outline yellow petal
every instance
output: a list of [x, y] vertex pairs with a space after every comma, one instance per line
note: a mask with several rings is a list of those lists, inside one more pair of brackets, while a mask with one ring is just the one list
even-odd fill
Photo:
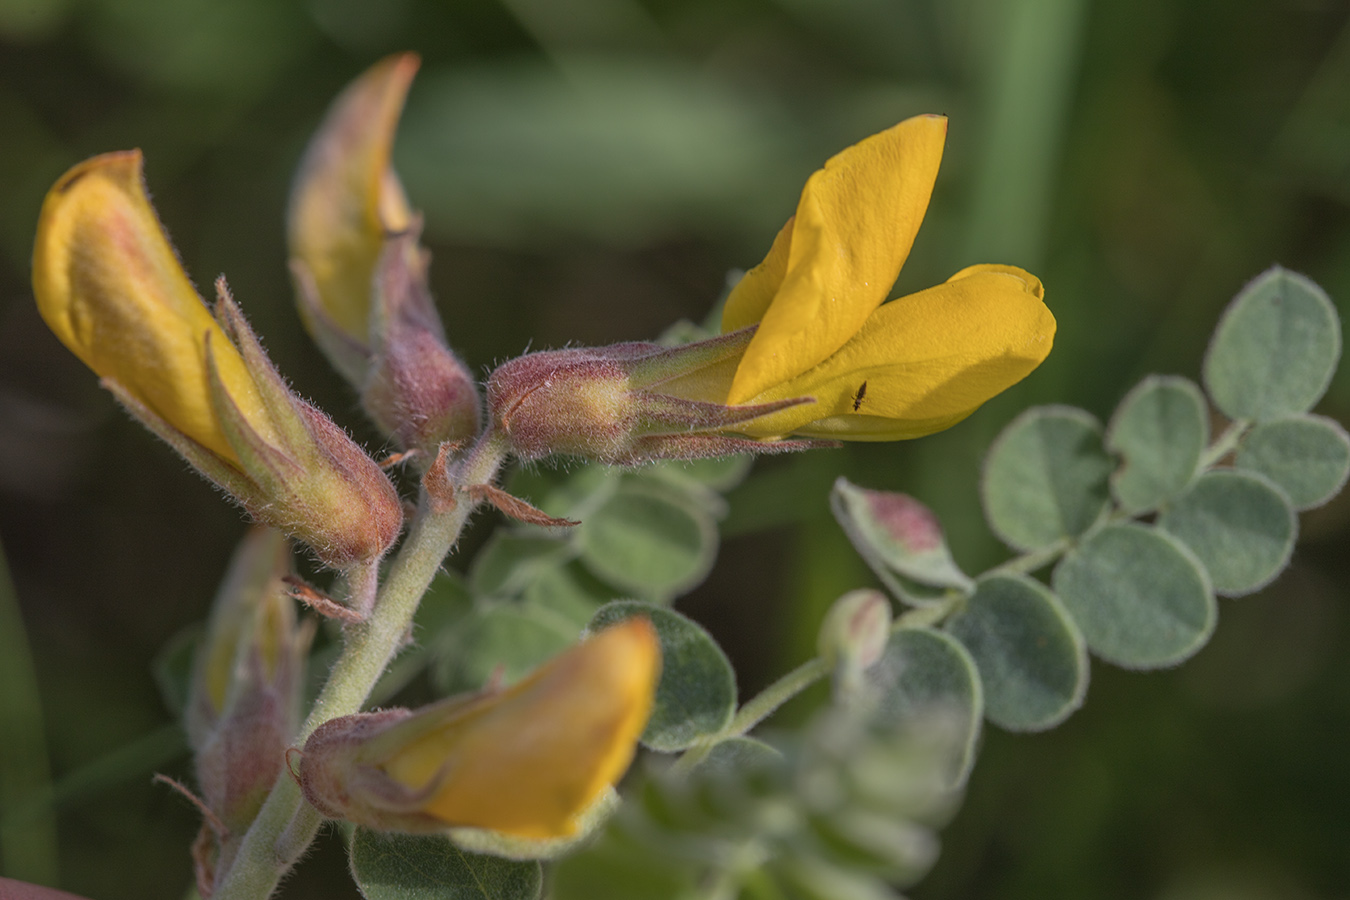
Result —
[[724, 305], [721, 329], [723, 333], [729, 333], [760, 321], [776, 296], [786, 274], [791, 246], [795, 217], [791, 217], [776, 236], [768, 253], [763, 261], [745, 273], [729, 294]]
[[660, 666], [660, 650], [654, 629], [646, 619], [633, 619], [605, 630], [549, 662], [509, 689], [462, 707], [444, 725], [404, 746], [382, 765], [387, 774], [414, 791], [441, 779], [422, 811], [451, 825], [479, 828], [535, 839], [571, 836], [576, 831], [578, 817], [627, 769], [649, 715]]
[[1057, 323], [1042, 300], [1043, 288], [1036, 276], [1011, 266], [980, 265], [964, 269], [942, 285], [900, 298], [880, 307], [852, 340], [823, 364], [752, 399], [756, 403], [796, 396], [813, 396], [817, 402], [748, 422], [743, 431], [761, 439], [791, 434], [853, 440], [891, 440], [917, 437], [949, 427], [972, 413], [981, 404], [1029, 374], [1050, 352]]
[[[808, 180], [798, 206], [779, 285], [739, 368], [727, 402], [738, 405], [822, 362], [844, 345], [887, 297], [908, 254], [925, 213], [941, 159], [947, 127], [945, 117], [928, 115], [908, 119], [837, 154]], [[752, 271], [761, 272], [734, 309], [735, 322], [750, 315], [760, 304], [778, 272], [781, 235], [764, 264]]]
[[310, 142], [293, 186], [288, 213], [288, 242], [291, 257], [302, 262], [313, 276], [320, 304], [334, 322], [351, 337], [367, 342], [372, 275], [387, 232], [407, 229], [411, 217], [404, 191], [389, 163], [394, 135], [409, 85], [420, 63], [415, 53], [387, 57], [360, 76], [334, 102], [322, 125]]
[[58, 180], [45, 199], [39, 221], [33, 259], [33, 284], [39, 311], [56, 336], [98, 375], [114, 380], [176, 428], [235, 465], [239, 462], [213, 415], [205, 366], [205, 336], [210, 333], [212, 348], [225, 385], [242, 412], [266, 439], [275, 436], [258, 392], [239, 355], [211, 315], [185, 274], [146, 194], [139, 150], [100, 155], [77, 165]]

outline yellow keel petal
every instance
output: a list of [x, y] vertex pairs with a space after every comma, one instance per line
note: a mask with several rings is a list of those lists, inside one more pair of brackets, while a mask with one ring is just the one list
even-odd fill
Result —
[[634, 619], [605, 630], [548, 663], [517, 684], [468, 707], [442, 727], [410, 743], [382, 766], [391, 777], [416, 791], [443, 773], [443, 780], [422, 811], [452, 826], [470, 826], [538, 840], [575, 834], [577, 817], [623, 774], [632, 758], [636, 741], [646, 724], [660, 667], [660, 648], [653, 628], [646, 619]]
[[757, 403], [798, 396], [813, 396], [817, 403], [791, 409], [747, 423], [743, 430], [754, 437], [767, 438], [792, 434], [854, 440], [891, 440], [917, 437], [946, 428], [969, 415], [984, 402], [1029, 374], [1051, 351], [1056, 320], [1043, 302], [1041, 281], [1016, 267], [983, 265], [962, 270], [944, 284], [892, 301], [876, 311], [852, 340], [822, 364], [751, 399]]
[[363, 74], [338, 97], [307, 150], [293, 186], [288, 213], [288, 243], [291, 256], [303, 262], [313, 276], [321, 305], [332, 320], [346, 333], [361, 342], [368, 341], [371, 282], [386, 232], [406, 230], [411, 218], [408, 202], [390, 163], [393, 140], [406, 94], [420, 62], [416, 54], [401, 54], [382, 60]]
[[188, 280], [145, 192], [139, 150], [100, 155], [77, 165], [59, 179], [48, 194], [40, 216], [33, 258], [33, 286], [40, 314], [59, 339], [98, 375], [114, 380], [176, 428], [233, 464], [239, 462], [214, 417], [205, 370], [205, 335], [210, 332], [213, 354], [230, 394], [243, 413], [265, 437], [272, 437], [270, 420], [242, 360]]

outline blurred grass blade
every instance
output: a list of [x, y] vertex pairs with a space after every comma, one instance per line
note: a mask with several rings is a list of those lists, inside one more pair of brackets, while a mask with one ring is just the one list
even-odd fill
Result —
[[[3, 550], [0, 546], [0, 811], [27, 807], [32, 800], [50, 793], [50, 773], [41, 705], [35, 674], [17, 598]], [[53, 887], [57, 883], [58, 863], [55, 818], [50, 808], [21, 822], [0, 818], [0, 870], [8, 877]]]
[[988, 117], [983, 138], [984, 155], [977, 171], [964, 257], [968, 262], [988, 260], [1010, 261], [1037, 271], [1043, 255], [1051, 200], [1080, 53], [1085, 0], [1016, 0], [1003, 6], [998, 40], [987, 42], [997, 49], [986, 73], [985, 103]]
[[148, 779], [152, 773], [169, 765], [183, 756], [188, 748], [185, 734], [178, 723], [169, 723], [65, 774], [41, 795], [31, 792], [28, 802], [22, 807], [7, 809], [0, 821], [0, 828], [24, 829], [30, 821], [51, 811], [136, 779]]

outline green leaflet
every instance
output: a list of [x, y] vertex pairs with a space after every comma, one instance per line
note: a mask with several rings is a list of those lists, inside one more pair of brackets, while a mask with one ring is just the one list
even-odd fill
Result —
[[1103, 449], [1101, 423], [1083, 410], [1060, 405], [1030, 408], [1008, 425], [990, 448], [981, 477], [981, 494], [986, 515], [997, 537], [1018, 550], [1034, 550], [1083, 533], [1106, 511], [1109, 501], [1107, 479], [1113, 465]]
[[1180, 539], [1191, 549], [1207, 569], [1215, 591], [1223, 596], [1240, 596], [1257, 590], [1272, 581], [1289, 562], [1297, 534], [1297, 517], [1287, 497], [1274, 483], [1259, 474], [1230, 470], [1216, 470], [1203, 475], [1188, 493], [1178, 500], [1158, 518], [1159, 527]]
[[1327, 390], [1341, 353], [1341, 333], [1337, 312], [1324, 291], [1305, 276], [1274, 266], [1245, 286], [1228, 306], [1215, 331], [1203, 367], [1204, 384], [1218, 409], [1231, 418], [1262, 422], [1310, 410]]
[[1136, 514], [1154, 509], [1166, 501], [1184, 492], [1197, 475], [1202, 453], [1208, 441], [1208, 419], [1206, 403], [1198, 387], [1181, 377], [1149, 376], [1127, 395], [1113, 417], [1106, 433], [1106, 449], [1121, 457], [1120, 467], [1112, 474], [1110, 483], [1113, 496], [1126, 513]]
[[946, 776], [952, 786], [963, 783], [973, 765], [984, 709], [982, 685], [977, 667], [968, 650], [949, 634], [926, 628], [902, 628], [892, 633], [882, 657], [866, 673], [866, 681], [874, 690], [876, 720], [892, 727], [904, 727], [924, 718], [935, 715], [947, 720], [954, 737], [952, 744], [956, 751], [946, 767]]
[[1234, 461], [1235, 467], [1264, 475], [1284, 490], [1297, 510], [1304, 510], [1321, 506], [1340, 492], [1350, 474], [1350, 437], [1339, 423], [1323, 416], [1301, 415], [1257, 425], [1246, 437]]
[[1013, 731], [1042, 731], [1060, 723], [1082, 704], [1087, 690], [1089, 671], [1086, 647], [1083, 637], [1057, 597], [1038, 582], [1021, 575], [991, 575], [980, 580], [972, 597], [947, 621], [946, 630], [969, 650], [979, 671], [983, 687], [986, 717], [992, 722]]
[[669, 600], [702, 581], [711, 569], [717, 553], [718, 539], [715, 521], [709, 513], [676, 490], [651, 482], [627, 482], [578, 526], [577, 539], [583, 562], [591, 572], [622, 590], [651, 599]]
[[352, 839], [350, 854], [352, 875], [366, 900], [537, 900], [542, 894], [542, 870], [538, 862], [524, 862], [470, 853], [458, 848], [445, 837], [383, 833], [357, 827]]
[[1186, 547], [1163, 531], [1136, 523], [1121, 523], [1102, 528], [1068, 553], [1053, 572], [1053, 587], [1081, 629], [1093, 653], [1108, 661], [1132, 669], [1153, 669], [1177, 664], [1199, 650], [1210, 637], [1216, 623], [1217, 607], [1205, 569]]

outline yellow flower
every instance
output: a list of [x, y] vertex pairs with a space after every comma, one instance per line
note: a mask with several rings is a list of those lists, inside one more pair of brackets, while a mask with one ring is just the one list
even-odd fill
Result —
[[336, 368], [360, 392], [363, 407], [379, 427], [406, 449], [419, 449], [426, 464], [435, 458], [442, 441], [465, 442], [478, 433], [480, 403], [472, 373], [450, 349], [427, 282], [428, 253], [419, 246], [420, 218], [412, 212], [389, 158], [403, 102], [420, 61], [414, 53], [388, 57], [370, 68], [341, 93], [310, 142], [292, 188], [286, 229], [301, 318], [315, 341]]
[[402, 520], [401, 503], [385, 474], [340, 428], [289, 390], [220, 280], [214, 317], [188, 280], [146, 194], [139, 150], [97, 156], [68, 170], [47, 194], [40, 216], [33, 259], [33, 286], [40, 313], [59, 339], [95, 372], [129, 412], [177, 450], [193, 466], [239, 501], [256, 518], [308, 543], [322, 560], [353, 575], [357, 567], [364, 573], [358, 597], [373, 597], [374, 564], [398, 536]]
[[910, 250], [926, 210], [943, 151], [947, 125], [945, 117], [928, 115], [910, 118], [839, 153], [807, 181], [796, 212], [776, 238], [765, 260], [746, 274], [727, 299], [722, 324], [724, 333], [758, 324], [744, 354], [720, 377], [721, 403], [759, 405], [807, 395], [816, 400], [739, 424], [735, 431], [764, 440], [791, 434], [848, 440], [891, 440], [917, 437], [949, 427], [1033, 370], [1051, 350], [1056, 321], [1042, 302], [1043, 287], [1035, 276], [1012, 266], [980, 265], [963, 269], [941, 285], [884, 303]]
[[360, 344], [369, 344], [372, 279], [388, 233], [408, 230], [413, 218], [407, 198], [390, 162], [395, 131], [407, 92], [420, 63], [416, 54], [404, 53], [382, 60], [349, 86], [336, 101], [309, 146], [295, 179], [288, 211], [287, 234], [293, 265], [300, 263], [314, 287], [313, 297], [301, 297], [318, 305], [316, 310], [307, 303], [300, 304], [302, 318], [312, 334], [321, 334], [314, 317], [321, 314], [347, 338]]
[[115, 383], [178, 430], [238, 468], [239, 461], [212, 407], [206, 361], [208, 342], [226, 390], [243, 415], [267, 440], [276, 440], [260, 394], [242, 358], [188, 280], [146, 194], [139, 150], [102, 154], [77, 165], [58, 180], [45, 199], [38, 226], [33, 263], [33, 286], [40, 313], [57, 337], [98, 375]]
[[305, 745], [298, 775], [307, 798], [325, 814], [384, 830], [424, 832], [468, 827], [535, 841], [574, 837], [587, 813], [627, 769], [650, 713], [660, 669], [660, 647], [650, 622], [639, 618], [605, 629], [547, 663], [516, 684], [504, 690], [451, 699], [417, 711], [395, 710], [339, 718], [320, 727]]
[[838, 154], [808, 180], [795, 214], [779, 233], [764, 261], [745, 275], [726, 300], [720, 336], [673, 348], [646, 343], [544, 351], [507, 361], [490, 376], [486, 395], [494, 426], [522, 460], [562, 453], [625, 466], [653, 460], [801, 450], [839, 439], [874, 441], [914, 438], [948, 428], [1032, 371], [1050, 352], [1056, 327], [1037, 277], [1013, 266], [979, 265], [963, 269], [941, 285], [885, 303], [926, 211], [945, 143], [946, 119], [937, 115], [913, 117]]

